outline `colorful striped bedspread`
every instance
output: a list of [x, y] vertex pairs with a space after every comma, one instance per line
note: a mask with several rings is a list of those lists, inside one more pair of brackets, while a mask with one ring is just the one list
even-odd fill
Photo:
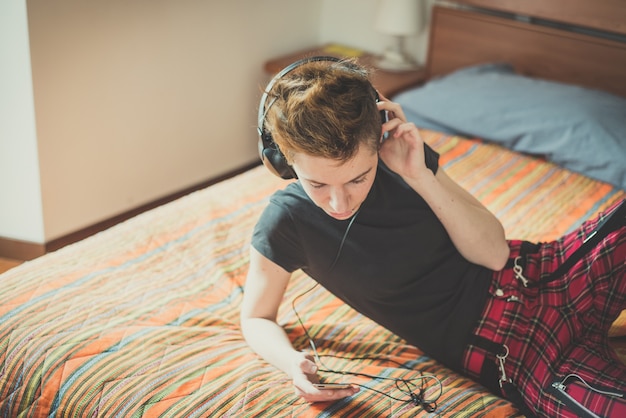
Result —
[[[240, 334], [238, 315], [247, 264], [251, 231], [270, 194], [286, 184], [260, 166], [245, 173], [138, 216], [90, 238], [24, 264], [0, 276], [0, 417], [379, 417], [439, 416], [454, 417], [517, 417], [516, 409], [508, 402], [487, 392], [483, 387], [451, 371], [338, 301], [319, 286], [295, 300], [295, 307], [314, 339], [325, 367], [371, 374], [372, 378], [321, 374], [328, 381], [347, 380], [364, 386], [357, 395], [334, 403], [307, 404], [295, 396], [286, 376], [266, 363], [250, 350]], [[542, 240], [556, 237], [626, 196], [625, 192], [559, 168], [551, 164], [473, 140], [424, 131], [424, 138], [443, 154], [441, 162], [449, 174], [485, 203], [503, 222], [509, 237]], [[296, 347], [306, 351], [310, 346], [292, 308], [292, 300], [312, 287], [312, 281], [302, 273], [295, 274], [278, 318]], [[409, 378], [430, 399], [437, 398], [435, 413], [429, 413], [410, 399], [390, 378]], [[441, 381], [441, 395], [435, 380]]]

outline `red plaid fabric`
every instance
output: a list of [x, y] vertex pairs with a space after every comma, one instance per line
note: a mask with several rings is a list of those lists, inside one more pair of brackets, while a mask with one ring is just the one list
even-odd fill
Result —
[[[537, 416], [556, 417], [577, 417], [576, 412], [556, 399], [548, 390], [554, 382], [563, 382], [567, 393], [586, 408], [602, 417], [626, 417], [626, 399], [589, 389], [582, 381], [599, 390], [624, 394], [626, 390], [626, 368], [608, 344], [608, 329], [626, 305], [626, 227], [613, 231], [579, 261], [565, 276], [546, 283], [536, 284], [538, 280], [544, 279], [581, 245], [583, 241], [595, 228], [599, 220], [613, 211], [614, 207], [596, 219], [586, 222], [577, 230], [553, 242], [541, 244], [537, 252], [527, 255], [522, 274], [531, 284], [526, 288], [516, 276], [514, 270], [509, 268], [494, 274], [490, 290], [491, 295], [484, 309], [482, 318], [473, 333], [494, 343], [506, 345], [509, 352], [503, 363], [506, 376], [520, 392], [525, 403]], [[493, 369], [500, 363], [491, 352], [475, 345], [468, 345], [464, 357], [464, 366], [467, 374], [479, 380], [484, 364]], [[511, 256], [514, 260], [520, 253], [521, 241], [510, 241]], [[482, 382], [490, 388], [498, 382]]]

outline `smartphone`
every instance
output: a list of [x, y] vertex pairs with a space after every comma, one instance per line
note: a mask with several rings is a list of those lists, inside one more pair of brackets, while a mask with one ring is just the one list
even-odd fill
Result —
[[318, 389], [322, 390], [337, 389], [343, 389], [350, 388], [352, 384], [346, 383], [318, 383], [313, 385]]

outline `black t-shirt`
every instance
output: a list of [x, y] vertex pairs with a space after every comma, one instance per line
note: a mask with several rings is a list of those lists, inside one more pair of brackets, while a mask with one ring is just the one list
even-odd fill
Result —
[[[253, 248], [289, 272], [301, 269], [335, 295], [360, 312], [453, 369], [460, 370], [463, 351], [485, 303], [491, 272], [464, 259], [456, 249], [442, 225], [425, 201], [396, 174], [390, 170], [380, 161], [372, 188], [349, 229], [350, 220], [337, 220], [329, 216], [309, 199], [298, 181], [273, 195], [255, 228], [252, 240]], [[429, 147], [425, 145], [427, 166], [435, 173], [438, 167], [438, 155]]]

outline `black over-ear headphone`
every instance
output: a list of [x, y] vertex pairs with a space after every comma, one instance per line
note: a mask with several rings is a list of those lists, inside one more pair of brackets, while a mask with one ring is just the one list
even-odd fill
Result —
[[[304, 64], [320, 61], [339, 62], [342, 60], [331, 56], [314, 56], [299, 60], [289, 65], [279, 72], [268, 84], [261, 98], [258, 113], [258, 123], [257, 128], [259, 136], [258, 147], [260, 157], [264, 165], [274, 174], [284, 179], [298, 178], [295, 172], [288, 163], [286, 158], [282, 153], [277, 145], [274, 141], [272, 135], [265, 127], [265, 118], [269, 109], [272, 105], [275, 99], [268, 104], [267, 102], [274, 84], [281, 78], [290, 72]], [[381, 110], [381, 116], [383, 123], [386, 122], [386, 112]], [[372, 86], [377, 102], [379, 101], [379, 96], [377, 91]]]

